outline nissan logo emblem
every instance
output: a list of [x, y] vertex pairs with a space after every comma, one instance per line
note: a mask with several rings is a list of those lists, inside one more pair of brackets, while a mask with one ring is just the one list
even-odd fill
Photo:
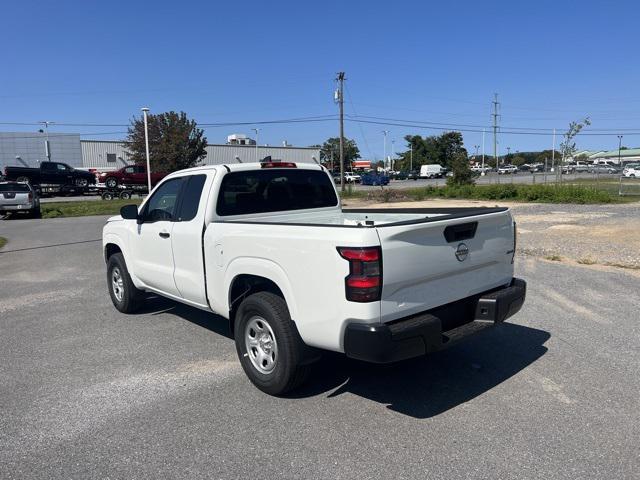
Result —
[[463, 261], [468, 257], [469, 251], [468, 246], [464, 243], [460, 243], [457, 248], [455, 254], [456, 257], [458, 261], [462, 262]]

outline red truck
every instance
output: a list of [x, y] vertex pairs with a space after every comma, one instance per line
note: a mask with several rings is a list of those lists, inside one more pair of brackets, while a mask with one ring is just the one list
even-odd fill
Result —
[[[105, 184], [106, 187], [111, 188], [116, 188], [120, 185], [147, 185], [147, 175], [146, 166], [142, 165], [130, 165], [115, 171], [99, 173], [98, 181]], [[168, 174], [167, 172], [151, 172], [151, 185], [154, 186]]]

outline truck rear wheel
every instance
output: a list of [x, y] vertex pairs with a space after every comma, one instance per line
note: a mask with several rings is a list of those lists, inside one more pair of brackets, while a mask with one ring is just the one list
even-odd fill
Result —
[[123, 255], [119, 252], [110, 256], [107, 265], [107, 279], [109, 294], [116, 309], [123, 313], [133, 313], [139, 308], [140, 302], [141, 291], [135, 287], [129, 275]]
[[268, 394], [275, 395], [282, 395], [300, 386], [308, 376], [309, 366], [303, 365], [304, 351], [305, 347], [290, 317], [287, 306], [283, 298], [270, 292], [259, 292], [248, 297], [242, 302], [236, 315], [235, 340], [238, 356], [245, 373], [257, 388]]

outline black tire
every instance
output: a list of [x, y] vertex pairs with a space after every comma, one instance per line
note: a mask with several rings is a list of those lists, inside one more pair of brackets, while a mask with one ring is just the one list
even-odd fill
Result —
[[112, 200], [113, 200], [114, 196], [114, 194], [110, 192], [104, 192], [102, 195], [102, 199], [107, 201]]
[[117, 178], [112, 177], [108, 177], [105, 181], [105, 186], [108, 188], [115, 188], [118, 186], [118, 182]]
[[127, 200], [125, 199], [130, 199], [132, 195], [131, 196], [131, 192], [125, 191], [124, 191], [120, 193], [120, 199]]
[[89, 185], [89, 181], [87, 179], [83, 178], [77, 178], [75, 181], [75, 185], [82, 188], [86, 187]]
[[[135, 287], [128, 272], [124, 258], [121, 253], [117, 253], [109, 257], [107, 265], [107, 285], [111, 299], [116, 309], [123, 313], [133, 313], [139, 308], [142, 292]], [[116, 283], [114, 272], [117, 272], [122, 281], [119, 286], [120, 292], [116, 291], [114, 283]]]
[[[259, 292], [248, 297], [241, 303], [235, 318], [235, 340], [238, 356], [245, 373], [253, 384], [262, 391], [271, 395], [282, 395], [293, 390], [301, 385], [307, 378], [310, 366], [303, 364], [305, 351], [305, 347], [291, 319], [284, 299], [277, 295], [269, 292]], [[274, 365], [272, 370], [266, 373], [254, 365], [254, 360], [258, 360], [253, 347], [252, 352], [248, 352], [246, 337], [252, 324], [261, 321], [265, 327], [262, 334], [271, 339], [273, 348], [268, 350], [275, 355]], [[254, 336], [258, 338], [259, 331]]]

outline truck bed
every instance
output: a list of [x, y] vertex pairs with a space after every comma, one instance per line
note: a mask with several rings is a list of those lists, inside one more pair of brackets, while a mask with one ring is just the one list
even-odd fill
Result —
[[504, 207], [457, 207], [449, 208], [366, 209], [344, 209], [340, 211], [333, 209], [319, 210], [311, 212], [302, 212], [246, 216], [236, 219], [226, 220], [230, 222], [240, 223], [275, 224], [309, 226], [350, 227], [361, 228], [416, 224], [447, 220], [461, 219], [473, 216], [504, 212], [508, 209]]

